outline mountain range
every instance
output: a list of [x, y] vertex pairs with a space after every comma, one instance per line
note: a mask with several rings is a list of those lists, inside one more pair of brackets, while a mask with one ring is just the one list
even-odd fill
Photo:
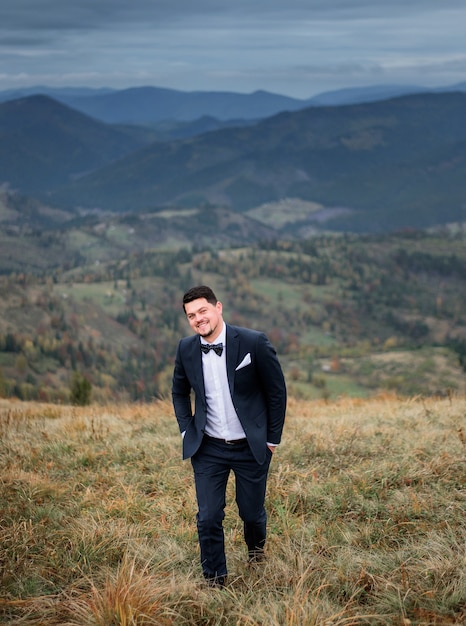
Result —
[[431, 89], [414, 85], [376, 85], [365, 87], [347, 88], [320, 93], [307, 99], [298, 99], [261, 90], [248, 94], [230, 92], [200, 91], [186, 92], [178, 90], [147, 86], [124, 89], [56, 88], [41, 86], [4, 91], [0, 92], [0, 102], [23, 98], [33, 95], [46, 95], [81, 112], [104, 122], [115, 124], [156, 125], [166, 121], [190, 122], [206, 116], [220, 121], [235, 120], [256, 120], [271, 116], [284, 111], [295, 111], [312, 106], [336, 106], [378, 101], [405, 95], [420, 93], [434, 93], [458, 91], [466, 91], [466, 82], [437, 89]]
[[279, 113], [263, 119], [241, 123], [175, 140], [154, 141], [157, 133], [146, 127], [105, 123], [47, 96], [35, 95], [0, 103], [0, 182], [58, 208], [70, 211], [97, 209], [112, 212], [132, 213], [178, 207], [182, 210], [219, 206], [237, 213], [247, 214], [268, 227], [273, 227], [280, 209], [298, 215], [281, 229], [293, 234], [310, 228], [378, 232], [408, 227], [419, 228], [466, 219], [464, 184], [466, 177], [466, 94], [459, 92], [445, 93], [420, 93], [372, 102], [334, 106], [313, 106]]
[[12, 188], [17, 188], [26, 193], [45, 192], [71, 178], [96, 169], [118, 159], [143, 146], [144, 142], [114, 127], [102, 123], [68, 107], [46, 96], [37, 95], [6, 102], [0, 105], [0, 182], [6, 182]]

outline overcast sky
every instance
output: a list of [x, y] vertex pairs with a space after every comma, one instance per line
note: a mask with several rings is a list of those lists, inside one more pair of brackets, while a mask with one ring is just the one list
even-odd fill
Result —
[[37, 85], [57, 86], [124, 87], [151, 85], [189, 91], [231, 91], [247, 93], [260, 89], [301, 98], [308, 98], [320, 92], [348, 87], [381, 84], [407, 84], [431, 87], [444, 86], [466, 81], [466, 0], [72, 0], [0, 0], [0, 90]]

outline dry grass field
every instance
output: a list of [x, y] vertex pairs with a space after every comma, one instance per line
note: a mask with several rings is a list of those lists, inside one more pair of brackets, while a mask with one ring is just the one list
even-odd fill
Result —
[[190, 463], [181, 461], [180, 438], [170, 403], [75, 407], [0, 401], [0, 623], [12, 625], [83, 626], [217, 625], [266, 626], [322, 626], [367, 624], [434, 625], [465, 624], [466, 618], [466, 397], [452, 396], [440, 399], [381, 397], [369, 400], [340, 400], [334, 403], [290, 401], [284, 439], [272, 462], [267, 501], [269, 516], [268, 560], [259, 569], [248, 566], [230, 481], [225, 529], [230, 578], [225, 590], [206, 589], [201, 579], [195, 521], [195, 499]]

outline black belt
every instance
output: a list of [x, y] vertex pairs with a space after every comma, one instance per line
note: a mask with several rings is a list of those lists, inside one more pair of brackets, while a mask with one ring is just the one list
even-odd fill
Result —
[[248, 439], [244, 438], [233, 440], [229, 440], [213, 437], [209, 435], [205, 434], [204, 433], [204, 437], [216, 442], [223, 443], [229, 445], [238, 445], [247, 442], [247, 440]]

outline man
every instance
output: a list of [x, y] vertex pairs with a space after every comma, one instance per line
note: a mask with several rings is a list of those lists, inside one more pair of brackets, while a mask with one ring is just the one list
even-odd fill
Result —
[[[189, 324], [196, 335], [181, 339], [178, 346], [173, 376], [172, 395], [175, 414], [183, 437], [183, 459], [192, 458], [198, 507], [197, 524], [202, 570], [209, 586], [224, 587], [227, 575], [223, 526], [227, 482], [231, 470], [235, 473], [237, 506], [244, 526], [244, 536], [250, 561], [263, 560], [266, 535], [266, 514], [264, 506], [268, 470], [274, 449], [280, 442], [285, 418], [286, 400], [286, 388], [283, 373], [275, 352], [264, 333], [225, 324], [222, 314], [222, 306], [209, 286], [198, 286], [189, 290], [183, 297], [183, 307]], [[194, 412], [192, 411], [191, 390], [195, 393]]]

